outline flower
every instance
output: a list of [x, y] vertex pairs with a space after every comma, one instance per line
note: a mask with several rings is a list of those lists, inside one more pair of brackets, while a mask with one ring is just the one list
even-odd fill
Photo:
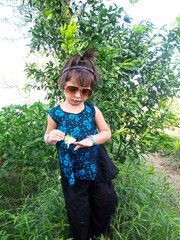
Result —
[[69, 135], [66, 135], [64, 139], [64, 141], [67, 145], [67, 148], [69, 148], [69, 145], [77, 141], [76, 140], [76, 139]]

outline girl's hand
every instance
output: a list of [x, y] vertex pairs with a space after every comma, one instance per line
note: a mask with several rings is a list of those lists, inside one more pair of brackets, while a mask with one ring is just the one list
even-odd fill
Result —
[[49, 137], [48, 141], [53, 144], [54, 143], [57, 141], [60, 141], [64, 139], [65, 135], [62, 131], [55, 129], [54, 129], [49, 133]]
[[78, 145], [74, 148], [74, 152], [75, 151], [81, 148], [85, 147], [89, 147], [93, 146], [93, 143], [91, 139], [90, 138], [86, 138], [84, 139], [79, 142], [76, 142], [73, 144]]

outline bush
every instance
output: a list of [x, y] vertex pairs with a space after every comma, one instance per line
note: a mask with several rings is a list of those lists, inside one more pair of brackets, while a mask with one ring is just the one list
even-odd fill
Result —
[[[177, 206], [175, 204], [175, 197], [176, 191], [171, 189], [168, 183], [164, 177], [154, 172], [153, 166], [147, 168], [143, 162], [139, 167], [132, 164], [126, 163], [124, 167], [120, 166], [120, 173], [114, 183], [119, 197], [119, 204], [117, 210], [112, 219], [110, 239], [115, 240], [121, 239], [125, 240], [145, 240], [149, 239], [160, 240], [174, 240], [179, 239], [180, 228], [178, 222]], [[54, 170], [48, 175], [38, 185], [38, 194], [28, 196], [22, 200], [22, 204], [7, 210], [8, 209], [3, 209], [0, 214], [0, 235], [2, 240], [9, 239], [46, 239], [50, 240], [59, 239], [68, 239], [69, 229], [62, 190], [60, 183], [59, 171]]]
[[[3, 209], [0, 214], [0, 236], [2, 240], [9, 239], [40, 239], [44, 240], [46, 239], [50, 240], [59, 239], [67, 239], [68, 237], [69, 229], [67, 220], [64, 200], [60, 183], [59, 179], [59, 171], [55, 170], [38, 184], [38, 194], [32, 194], [21, 200], [21, 205], [16, 206], [16, 209], [12, 205], [11, 209]], [[63, 237], [65, 238], [58, 238]]]
[[119, 204], [113, 220], [112, 226], [114, 230], [112, 237], [113, 239], [136, 240], [145, 240], [149, 239], [160, 240], [174, 240], [179, 239], [180, 227], [177, 210], [178, 208], [177, 204], [178, 194], [176, 190], [173, 190], [163, 175], [154, 171], [154, 167], [152, 166], [147, 167], [145, 163], [137, 165], [127, 162], [122, 166], [120, 168], [121, 170], [115, 182], [116, 190], [119, 197]]
[[[21, 182], [21, 188], [16, 192], [23, 194], [24, 191], [28, 192], [32, 192], [32, 188], [36, 189], [36, 186], [39, 181], [48, 170], [57, 168], [58, 162], [54, 157], [53, 148], [48, 148], [44, 142], [43, 137], [45, 131], [48, 108], [48, 106], [39, 102], [34, 104], [28, 108], [27, 105], [19, 106], [21, 105], [12, 105], [8, 107], [3, 108], [0, 112], [0, 121], [1, 119], [0, 130], [1, 133], [0, 138], [0, 162], [1, 160], [0, 169], [0, 179], [5, 182], [10, 181]], [[29, 189], [26, 187], [29, 186]], [[4, 190], [6, 191], [6, 187]]]
[[[3, 240], [17, 240], [21, 239], [34, 240], [39, 239], [41, 240], [68, 239], [69, 233], [69, 228], [60, 179], [58, 161], [54, 155], [54, 147], [47, 147], [43, 141], [43, 136], [45, 130], [48, 106], [41, 103], [36, 103], [30, 107], [25, 106], [12, 106], [4, 108], [0, 113], [0, 118], [2, 123], [0, 126], [1, 135], [0, 139], [1, 151], [1, 171], [0, 178], [1, 182], [0, 197], [0, 238]], [[127, 155], [127, 160], [124, 165], [120, 164], [118, 158], [116, 164], [119, 166], [120, 172], [117, 178], [114, 182], [119, 199], [119, 204], [117, 210], [112, 219], [112, 229], [110, 239], [115, 240], [121, 239], [128, 240], [166, 240], [177, 240], [180, 233], [180, 228], [178, 224], [178, 219], [176, 201], [175, 197], [176, 191], [170, 188], [169, 184], [163, 176], [154, 172], [154, 168], [151, 166], [147, 168], [144, 161], [133, 161]]]

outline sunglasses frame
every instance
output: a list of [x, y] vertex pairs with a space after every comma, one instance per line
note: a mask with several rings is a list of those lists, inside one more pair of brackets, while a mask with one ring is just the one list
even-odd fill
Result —
[[[93, 93], [93, 90], [91, 88], [79, 87], [71, 85], [67, 86], [64, 88], [64, 90], [65, 92], [68, 87], [74, 87], [78, 89], [74, 91], [74, 92], [70, 90], [71, 94], [74, 95], [78, 92], [76, 91], [79, 91], [81, 95], [82, 96], [86, 97], [90, 97]], [[82, 91], [84, 90], [90, 90], [90, 92], [91, 90], [90, 95], [86, 96], [86, 94], [84, 95]]]

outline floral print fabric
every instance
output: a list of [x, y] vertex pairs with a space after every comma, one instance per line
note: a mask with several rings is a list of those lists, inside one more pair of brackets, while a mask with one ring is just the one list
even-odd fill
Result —
[[[69, 185], [73, 185], [75, 182], [75, 177], [84, 180], [94, 180], [98, 169], [98, 163], [97, 159], [99, 146], [97, 145], [91, 147], [87, 147], [81, 148], [74, 152], [75, 145], [72, 143], [68, 149], [64, 141], [58, 141], [57, 144], [57, 148], [62, 169], [68, 179]], [[53, 108], [48, 112], [57, 125], [57, 129], [65, 133], [65, 135], [70, 135], [76, 139], [76, 141], [80, 141], [84, 139], [88, 136], [97, 134], [95, 119], [95, 109], [93, 105], [85, 102], [85, 107], [83, 111], [77, 114], [68, 113], [63, 111], [59, 105]]]

